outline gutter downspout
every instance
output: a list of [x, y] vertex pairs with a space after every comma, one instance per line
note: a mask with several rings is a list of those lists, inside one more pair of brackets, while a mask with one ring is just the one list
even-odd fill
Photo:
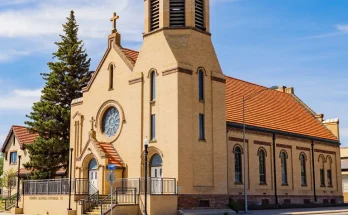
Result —
[[317, 202], [316, 190], [315, 175], [314, 156], [314, 141], [313, 139], [311, 144], [312, 156], [312, 165], [313, 185], [314, 197], [314, 201]]
[[274, 188], [275, 194], [274, 192], [275, 197], [275, 201], [276, 207], [279, 205], [278, 201], [277, 188], [276, 171], [276, 159], [275, 161], [276, 157], [275, 153], [276, 145], [276, 140], [275, 133], [273, 133], [273, 139], [272, 137], [273, 143], [273, 164], [274, 168], [273, 168], [274, 184]]

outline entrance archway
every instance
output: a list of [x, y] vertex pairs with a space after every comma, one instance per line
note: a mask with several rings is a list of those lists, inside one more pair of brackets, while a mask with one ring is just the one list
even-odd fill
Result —
[[153, 155], [150, 161], [151, 180], [151, 193], [156, 194], [162, 193], [162, 182], [163, 184], [162, 177], [162, 159], [160, 155], [158, 154], [154, 154], [156, 155]]
[[93, 158], [89, 163], [88, 167], [88, 171], [89, 189], [89, 193], [92, 194], [96, 192], [97, 191], [98, 183], [98, 166], [97, 162], [95, 158]]

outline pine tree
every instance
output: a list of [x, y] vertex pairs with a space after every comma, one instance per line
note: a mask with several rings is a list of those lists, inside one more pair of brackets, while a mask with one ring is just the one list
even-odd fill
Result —
[[82, 96], [82, 88], [86, 86], [91, 77], [91, 72], [89, 71], [90, 61], [83, 46], [83, 42], [78, 39], [78, 26], [76, 22], [74, 13], [72, 10], [69, 17], [67, 17], [67, 22], [63, 25], [64, 35], [60, 35], [62, 42], [55, 42], [59, 49], [53, 55], [54, 62], [48, 62], [50, 73], [41, 74], [46, 83], [39, 102], [34, 104], [31, 114], [26, 116], [31, 120], [25, 122], [31, 132], [37, 132], [40, 137], [36, 139], [34, 143], [30, 145], [26, 145], [30, 156], [30, 161], [24, 164], [25, 168], [33, 171], [32, 179], [37, 179], [52, 178], [61, 167], [67, 169], [69, 158], [70, 112], [71, 104], [72, 100]]

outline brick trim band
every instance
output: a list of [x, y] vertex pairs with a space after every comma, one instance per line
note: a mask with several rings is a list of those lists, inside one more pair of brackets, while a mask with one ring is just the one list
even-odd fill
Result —
[[322, 153], [331, 154], [335, 155], [336, 153], [336, 152], [324, 150], [318, 149], [314, 149], [315, 152]]
[[137, 78], [135, 79], [129, 80], [129, 85], [132, 85], [133, 84], [142, 82], [142, 78]]
[[305, 147], [301, 147], [297, 146], [296, 147], [297, 150], [306, 151], [310, 151], [310, 148]]
[[212, 76], [211, 79], [213, 81], [214, 81], [222, 83], [226, 83], [226, 80], [222, 78]]
[[[244, 142], [242, 138], [230, 137], [229, 136], [229, 141], [242, 142]], [[248, 139], [245, 139], [246, 143], [248, 143]]]
[[292, 146], [290, 145], [280, 144], [276, 144], [277, 147], [282, 148], [292, 149]]
[[255, 139], [254, 144], [267, 146], [271, 146], [271, 142], [258, 141], [256, 140]]
[[172, 74], [178, 72], [187, 74], [192, 75], [193, 73], [193, 71], [191, 70], [178, 67], [179, 68], [175, 68], [163, 71], [162, 74], [162, 76], [164, 76]]

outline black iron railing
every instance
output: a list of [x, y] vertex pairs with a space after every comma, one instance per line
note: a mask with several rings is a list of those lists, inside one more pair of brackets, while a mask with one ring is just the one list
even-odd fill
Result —
[[[82, 194], [87, 195], [85, 194], [90, 194], [90, 186], [89, 179], [87, 178], [76, 178], [76, 180], [75, 178], [73, 182], [74, 184], [74, 193], [77, 194]], [[91, 191], [92, 193], [94, 192], [92, 191]]]
[[122, 189], [118, 188], [111, 194], [113, 195], [108, 195], [108, 196], [101, 200], [99, 204], [101, 212], [102, 215], [107, 214], [111, 209], [113, 207], [120, 204], [125, 205], [136, 205], [137, 203], [137, 192], [136, 188]]
[[89, 183], [89, 193], [90, 193], [86, 198], [79, 201], [79, 204], [82, 205], [82, 213], [84, 214], [97, 206], [99, 202], [99, 190], [96, 189], [93, 185]]
[[[5, 211], [7, 211], [14, 207], [16, 205], [17, 197], [17, 193], [7, 198], [2, 200], [2, 202], [4, 206]], [[19, 198], [20, 200], [21, 196], [19, 193]]]

